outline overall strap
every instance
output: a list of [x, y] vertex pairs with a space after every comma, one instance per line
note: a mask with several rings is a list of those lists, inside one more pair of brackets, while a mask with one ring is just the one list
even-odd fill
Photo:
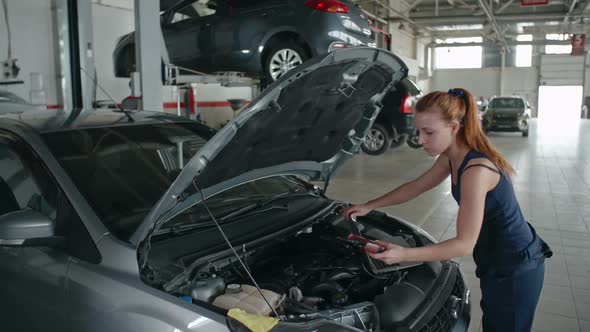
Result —
[[472, 167], [483, 167], [488, 169], [493, 172], [498, 174], [501, 175], [500, 171], [497, 170], [487, 165], [483, 164], [473, 164], [469, 165], [463, 169], [463, 172]]

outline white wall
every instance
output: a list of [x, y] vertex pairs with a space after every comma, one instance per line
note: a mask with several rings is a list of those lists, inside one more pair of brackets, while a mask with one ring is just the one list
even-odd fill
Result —
[[[400, 29], [400, 24], [392, 21], [389, 25], [389, 31], [392, 35], [391, 49], [395, 53], [409, 58], [416, 59], [416, 41], [414, 33], [410, 25], [406, 23], [401, 24], [404, 28]], [[406, 12], [408, 7], [408, 6], [400, 1], [394, 0], [390, 0], [389, 3], [392, 8], [399, 12]], [[395, 12], [390, 11], [390, 16], [396, 16]]]
[[[57, 99], [55, 84], [56, 76], [54, 56], [53, 35], [53, 23], [50, 0], [7, 0], [7, 6], [11, 34], [12, 48], [12, 57], [18, 59], [17, 64], [21, 69], [17, 79], [24, 80], [24, 84], [16, 85], [6, 85], [0, 86], [1, 89], [10, 91], [20, 96], [29, 101], [30, 83], [30, 74], [34, 72], [43, 73], [46, 95], [48, 103], [55, 103]], [[4, 20], [4, 14], [0, 6], [0, 61], [6, 61], [8, 49], [8, 35]]]
[[[59, 73], [54, 46], [53, 16], [50, 0], [8, 0], [9, 19], [12, 35], [12, 56], [18, 59], [18, 65], [22, 68], [18, 77], [26, 83], [15, 86], [1, 86], [0, 88], [13, 92], [29, 101], [30, 81], [30, 72], [38, 72], [43, 73], [48, 105], [54, 105], [58, 103], [57, 77]], [[112, 53], [119, 37], [130, 32], [135, 29], [134, 23], [133, 0], [93, 0], [92, 16], [95, 62], [97, 72], [98, 82], [117, 102], [130, 94], [129, 78], [115, 78], [113, 68]], [[251, 88], [224, 88], [217, 85], [204, 85], [198, 87], [198, 101], [224, 101], [231, 98], [251, 99]], [[0, 61], [4, 61], [7, 55], [7, 34], [3, 20], [3, 14], [0, 6]], [[177, 100], [170, 92], [176, 90], [169, 87], [164, 87], [164, 103]], [[109, 98], [97, 88], [97, 99], [104, 100]]]
[[[454, 87], [464, 87], [476, 96], [483, 96], [488, 97], [500, 94], [500, 68], [480, 68], [476, 69], [438, 69], [434, 72], [431, 89], [444, 91]], [[505, 69], [504, 86], [504, 94], [510, 95], [517, 94], [525, 96], [531, 104], [536, 105], [537, 101], [538, 77], [538, 71], [535, 67], [523, 68], [510, 67]]]

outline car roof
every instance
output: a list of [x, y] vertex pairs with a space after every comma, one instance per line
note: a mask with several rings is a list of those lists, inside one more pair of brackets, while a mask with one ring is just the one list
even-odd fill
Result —
[[525, 99], [522, 96], [514, 95], [510, 96], [495, 96], [490, 99], [497, 99], [501, 98], [506, 99]]
[[121, 111], [109, 109], [96, 109], [82, 112], [78, 111], [72, 111], [70, 112], [62, 110], [44, 109], [32, 109], [17, 114], [13, 113], [2, 114], [0, 111], [0, 123], [4, 126], [9, 126], [12, 124], [25, 124], [40, 133], [73, 130], [88, 128], [151, 124], [164, 123], [193, 122], [192, 120], [162, 112], [148, 111], [128, 111], [127, 115]]

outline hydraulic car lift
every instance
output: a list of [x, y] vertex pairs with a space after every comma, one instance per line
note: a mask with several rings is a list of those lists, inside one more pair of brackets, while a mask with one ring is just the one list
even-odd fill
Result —
[[[170, 63], [160, 24], [160, 4], [157, 0], [146, 1], [134, 0], [136, 62], [137, 72], [131, 75], [131, 95], [140, 98], [138, 108], [163, 111], [163, 85], [176, 85], [180, 90], [194, 83], [216, 83], [226, 87], [239, 86], [252, 86], [254, 96], [258, 93], [260, 81], [233, 73], [218, 75], [210, 75], [194, 72], [198, 75], [181, 75], [180, 68]], [[96, 87], [96, 71], [95, 67], [92, 20], [92, 5], [90, 1], [67, 0], [53, 0], [55, 31], [56, 58], [59, 59], [60, 74], [58, 78], [58, 86], [61, 87], [60, 102], [66, 111], [73, 110], [72, 118], [77, 117], [82, 113], [92, 111]], [[182, 114], [180, 106], [180, 93], [177, 93], [178, 115]]]

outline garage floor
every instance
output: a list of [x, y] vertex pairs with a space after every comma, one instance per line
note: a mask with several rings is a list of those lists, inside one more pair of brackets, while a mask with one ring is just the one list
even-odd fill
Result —
[[[524, 214], [550, 245], [555, 253], [554, 257], [546, 261], [546, 272], [545, 283], [533, 327], [535, 331], [590, 331], [590, 119], [570, 125], [569, 130], [553, 130], [550, 123], [532, 123], [530, 136], [527, 140], [516, 133], [493, 133], [489, 136], [517, 170], [517, 176], [514, 180], [515, 188]], [[359, 154], [347, 164], [332, 181], [328, 194], [333, 198], [354, 203], [361, 203], [384, 193], [398, 185], [414, 178], [430, 167], [434, 159], [422, 152], [405, 146], [378, 157]], [[399, 206], [381, 209], [387, 212], [419, 225], [439, 239], [454, 237], [457, 206], [450, 193], [450, 178], [443, 184], [413, 201]], [[481, 295], [479, 283], [474, 274], [475, 266], [470, 256], [460, 259], [471, 288], [473, 301], [471, 331], [481, 330], [481, 311], [478, 306]]]

